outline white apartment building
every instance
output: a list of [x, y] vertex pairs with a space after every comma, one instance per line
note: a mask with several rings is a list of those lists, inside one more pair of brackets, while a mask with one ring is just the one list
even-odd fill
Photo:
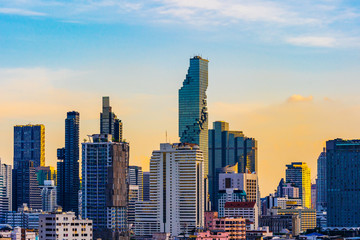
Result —
[[44, 180], [44, 186], [41, 186], [42, 190], [41, 189], [42, 203], [42, 210], [47, 212], [51, 212], [54, 211], [57, 204], [57, 200], [56, 196], [57, 196], [56, 188], [54, 180]]
[[39, 218], [39, 240], [55, 240], [59, 239], [64, 240], [93, 240], [93, 235], [92, 220], [84, 219], [76, 219], [74, 212], [57, 212], [59, 213], [41, 214]]
[[[153, 152], [150, 162], [150, 201], [140, 203], [136, 207], [135, 234], [138, 236], [144, 236], [145, 231], [149, 235], [155, 233], [147, 230], [153, 229], [157, 232], [167, 232], [172, 234], [172, 236], [178, 236], [183, 233], [188, 234], [195, 228], [203, 227], [204, 211], [204, 160], [202, 152], [196, 144], [173, 144], [165, 143], [160, 145], [160, 149]], [[153, 209], [153, 215], [145, 214]]]
[[10, 236], [11, 238], [11, 240], [21, 240], [25, 239], [28, 240], [36, 240], [37, 238], [37, 233], [33, 231], [24, 229], [24, 228], [19, 227], [15, 227], [13, 231], [12, 231]]
[[1, 162], [1, 157], [0, 159], [0, 222], [4, 222], [5, 220], [5, 213], [9, 211], [12, 211], [12, 169], [11, 165], [3, 164]]
[[227, 202], [225, 205], [224, 213], [225, 211], [225, 217], [241, 217], [253, 222], [254, 226], [254, 229], [258, 229], [258, 220], [259, 216], [258, 209], [256, 202]]

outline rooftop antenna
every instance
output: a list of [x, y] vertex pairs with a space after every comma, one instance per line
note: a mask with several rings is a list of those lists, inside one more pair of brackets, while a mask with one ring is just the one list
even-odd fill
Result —
[[168, 140], [167, 133], [167, 129], [165, 134], [166, 136], [166, 143], [168, 143], [168, 142], [167, 138]]

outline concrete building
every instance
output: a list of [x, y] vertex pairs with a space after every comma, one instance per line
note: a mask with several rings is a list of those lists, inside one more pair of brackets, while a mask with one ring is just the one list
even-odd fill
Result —
[[212, 231], [208, 230], [203, 232], [198, 232], [194, 235], [196, 235], [196, 238], [194, 239], [201, 240], [225, 240], [230, 239], [229, 237], [229, 233], [224, 231], [218, 230]]
[[110, 134], [95, 134], [90, 137], [90, 142], [82, 143], [82, 217], [93, 220], [94, 232], [94, 237], [97, 238], [109, 239], [128, 235], [127, 215], [128, 199], [128, 193], [129, 189], [128, 184], [129, 144], [124, 142], [113, 142]]
[[202, 152], [196, 144], [171, 144], [165, 143], [160, 145], [160, 150], [153, 151], [150, 163], [150, 201], [146, 202], [139, 202], [136, 207], [135, 234], [138, 236], [151, 235], [156, 232], [168, 232], [175, 236], [185, 233], [186, 236], [195, 229], [203, 227], [204, 205], [204, 188], [203, 157]]
[[294, 186], [292, 183], [285, 183], [284, 179], [282, 178], [277, 188], [277, 190], [275, 194], [276, 197], [282, 197], [295, 198], [295, 199], [299, 198], [299, 188]]
[[60, 239], [83, 240], [92, 240], [93, 238], [92, 220], [84, 219], [77, 219], [74, 212], [58, 212], [57, 213], [41, 214], [39, 220], [39, 240], [56, 240]]
[[139, 190], [139, 201], [142, 201], [143, 199], [143, 176], [142, 167], [138, 166], [129, 166], [129, 185], [138, 186]]
[[256, 202], [259, 209], [260, 209], [260, 195], [258, 181], [258, 177], [256, 173], [223, 173], [219, 174], [219, 191], [231, 188], [242, 190], [244, 190], [246, 194], [247, 201], [252, 202]]
[[0, 224], [6, 223], [5, 222], [5, 213], [12, 210], [12, 169], [11, 165], [3, 164], [1, 162], [1, 157], [0, 160]]
[[57, 150], [57, 158], [58, 156], [57, 171], [58, 174], [57, 179], [57, 197], [58, 205], [62, 206], [63, 211], [72, 211], [77, 215], [79, 214], [78, 203], [78, 193], [80, 189], [79, 164], [79, 136], [80, 116], [79, 112], [73, 111], [67, 113], [67, 117], [65, 120], [65, 148], [61, 148]]
[[259, 220], [259, 224], [261, 227], [268, 226], [270, 231], [274, 233], [273, 234], [277, 235], [282, 234], [287, 230], [289, 230], [293, 236], [298, 236], [300, 233], [300, 220], [299, 215], [290, 214], [288, 215], [277, 215], [261, 216]]
[[129, 198], [128, 209], [127, 216], [128, 214], [128, 219], [127, 223], [132, 225], [135, 221], [135, 210], [136, 204], [139, 200], [140, 202], [140, 195], [139, 186], [137, 185], [129, 185]]
[[311, 208], [311, 178], [310, 169], [305, 162], [294, 162], [289, 165], [286, 165], [287, 169], [286, 170], [286, 183], [290, 183], [294, 186], [299, 188], [299, 198], [301, 198], [303, 207], [307, 208]]
[[209, 129], [209, 175], [208, 173], [209, 181], [209, 191], [213, 210], [217, 211], [217, 198], [218, 170], [227, 166], [232, 166], [237, 165], [238, 169], [235, 173], [257, 172], [257, 141], [253, 138], [246, 137], [242, 131], [229, 131], [229, 123], [222, 121], [217, 121], [213, 123], [213, 129]]
[[300, 233], [304, 232], [309, 229], [313, 229], [316, 228], [316, 210], [314, 209], [310, 209], [298, 207], [297, 208], [289, 209], [274, 209], [274, 213], [278, 215], [290, 215], [288, 214], [298, 215], [300, 219]]
[[[240, 217], [226, 217], [222, 218], [212, 218], [212, 222], [208, 221], [206, 221], [205, 229], [212, 231], [220, 231], [228, 233], [228, 239], [246, 239], [246, 221], [244, 218]], [[209, 220], [209, 218], [206, 219]]]
[[42, 210], [46, 212], [50, 212], [54, 211], [56, 206], [57, 206], [57, 192], [54, 180], [45, 180], [43, 186], [41, 186], [42, 206]]
[[15, 227], [13, 231], [11, 233], [11, 240], [36, 240], [38, 239], [37, 236], [38, 235], [36, 231], [34, 231], [26, 229], [19, 227]]
[[227, 202], [225, 205], [225, 217], [241, 217], [248, 220], [253, 223], [254, 227], [254, 229], [257, 229], [259, 225], [258, 226], [258, 221], [259, 215], [258, 208], [256, 204], [256, 202]]
[[247, 201], [246, 196], [247, 198], [245, 191], [236, 189], [229, 188], [225, 190], [220, 190], [218, 193], [218, 198], [217, 196], [218, 201], [219, 217], [224, 217], [225, 215], [225, 211], [224, 213], [226, 201], [227, 202], [245, 202]]
[[317, 185], [315, 184], [311, 184], [311, 207], [312, 209], [316, 209], [316, 205], [317, 189]]

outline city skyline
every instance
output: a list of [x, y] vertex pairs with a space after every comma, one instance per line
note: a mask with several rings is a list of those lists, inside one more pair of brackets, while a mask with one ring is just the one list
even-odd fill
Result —
[[[124, 123], [124, 137], [131, 145], [131, 165], [140, 165], [147, 171], [151, 152], [162, 142], [166, 142], [166, 132], [172, 143], [179, 142], [177, 124], [177, 92], [183, 82], [189, 58], [200, 53], [205, 58], [209, 59], [209, 86], [207, 92], [209, 125], [216, 121], [230, 122], [232, 128], [244, 132], [258, 141], [259, 184], [262, 195], [268, 194], [276, 188], [278, 181], [273, 175], [284, 177], [285, 165], [294, 162], [306, 162], [312, 170], [312, 180], [316, 173], [316, 160], [327, 140], [336, 138], [355, 139], [360, 135], [360, 129], [357, 123], [360, 119], [360, 98], [356, 91], [360, 84], [357, 80], [360, 73], [358, 67], [359, 57], [358, 2], [320, 1], [312, 6], [308, 0], [299, 4], [268, 1], [213, 1], [193, 3], [189, 1], [138, 1], [134, 2], [124, 1], [123, 8], [114, 1], [95, 1], [87, 7], [78, 2], [71, 1], [67, 4], [56, 1], [49, 3], [39, 1], [3, 1], [0, 5], [0, 28], [4, 36], [0, 41], [1, 58], [0, 81], [2, 108], [0, 115], [0, 155], [2, 162], [13, 165], [12, 132], [13, 126], [20, 124], [44, 124], [46, 128], [46, 165], [56, 166], [56, 149], [64, 143], [64, 118], [67, 111], [79, 111], [82, 117], [80, 123], [80, 142], [89, 135], [99, 132], [99, 117], [102, 96], [110, 96], [113, 110]], [[58, 3], [57, 11], [49, 11]]]

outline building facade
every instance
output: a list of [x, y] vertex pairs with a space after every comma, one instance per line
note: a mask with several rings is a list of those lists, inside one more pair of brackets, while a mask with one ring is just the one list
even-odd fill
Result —
[[360, 165], [360, 139], [352, 140], [335, 139], [326, 142], [326, 178], [327, 200], [327, 227], [360, 227], [360, 202], [356, 200], [360, 198], [360, 174], [358, 170]]
[[231, 188], [227, 188], [229, 189], [221, 190], [218, 193], [217, 200], [218, 198], [218, 211], [219, 217], [224, 217], [225, 215], [225, 204], [228, 202], [245, 202], [247, 201], [247, 197], [245, 192], [246, 191], [237, 189]]
[[41, 186], [42, 206], [42, 210], [46, 212], [50, 212], [54, 211], [57, 205], [57, 193], [55, 184], [54, 180], [45, 180], [43, 186]]
[[58, 173], [57, 186], [57, 198], [58, 204], [62, 207], [64, 211], [73, 211], [77, 215], [79, 214], [78, 205], [78, 193], [80, 189], [79, 168], [79, 125], [80, 117], [78, 112], [74, 111], [67, 113], [67, 117], [65, 120], [65, 148], [57, 149], [58, 157], [58, 162], [57, 169]]
[[287, 209], [278, 209], [273, 212], [277, 214], [278, 215], [298, 215], [300, 220], [300, 233], [304, 232], [310, 229], [310, 230], [316, 228], [316, 210], [314, 209], [310, 209], [306, 208], [296, 207], [297, 208]]
[[39, 166], [41, 167], [36, 167], [35, 170], [37, 178], [38, 181], [40, 186], [43, 186], [45, 180], [53, 180], [55, 185], [57, 185], [57, 171], [54, 167], [48, 166]]
[[139, 202], [136, 208], [135, 234], [138, 236], [151, 235], [156, 232], [151, 232], [148, 230], [159, 232], [169, 232], [174, 236], [178, 236], [182, 234], [188, 235], [195, 229], [203, 227], [204, 215], [204, 182], [203, 157], [202, 152], [197, 145], [193, 144], [160, 144], [160, 150], [153, 151], [150, 163], [150, 202]]
[[150, 199], [150, 172], [143, 172], [143, 201], [149, 201]]
[[245, 173], [249, 172], [253, 173], [257, 173], [257, 141], [253, 138], [249, 138], [244, 135], [242, 131], [229, 131], [229, 123], [222, 121], [217, 121], [213, 123], [213, 129], [209, 129], [209, 172], [208, 176], [209, 180], [209, 187], [210, 199], [212, 203], [213, 210], [217, 210], [216, 203], [216, 197], [218, 189], [216, 187], [218, 180], [218, 175], [217, 170], [224, 167], [237, 165], [238, 169], [235, 173]]
[[135, 210], [136, 204], [139, 200], [140, 202], [140, 195], [139, 186], [137, 185], [129, 185], [129, 199], [127, 215], [128, 219], [127, 218], [127, 223], [130, 225], [134, 224], [135, 220]]
[[196, 56], [190, 59], [190, 66], [182, 86], [179, 90], [179, 135], [181, 143], [190, 143], [198, 145], [203, 153], [204, 159], [204, 177], [207, 177], [208, 173], [208, 122], [207, 99], [206, 91], [208, 86], [208, 60], [204, 59], [199, 56]]
[[289, 230], [293, 236], [298, 236], [300, 233], [300, 219], [298, 215], [290, 214], [288, 215], [277, 215], [265, 216], [261, 216], [259, 220], [259, 225], [262, 227], [268, 226], [270, 231], [277, 235], [277, 234], [281, 234], [285, 232], [283, 231]]
[[142, 167], [138, 166], [129, 166], [129, 183], [130, 185], [134, 185], [138, 186], [139, 196], [139, 201], [142, 201], [143, 199], [143, 176]]
[[5, 222], [5, 213], [8, 211], [12, 211], [12, 169], [11, 165], [3, 164], [1, 162], [1, 157], [0, 159], [0, 224], [6, 223]]
[[240, 217], [245, 219], [248, 220], [253, 223], [254, 229], [258, 229], [258, 223], [259, 213], [258, 208], [256, 202], [227, 202], [224, 209], [225, 217]]
[[[219, 231], [219, 233], [227, 233], [228, 235], [229, 236], [225, 239], [246, 239], [246, 219], [243, 218], [239, 216], [235, 217], [230, 217], [216, 218], [218, 217], [207, 218], [206, 224], [205, 227], [206, 230], [215, 231]], [[213, 238], [215, 239], [221, 239], [222, 234], [217, 237]]]
[[57, 213], [41, 214], [39, 217], [39, 240], [56, 240], [60, 239], [83, 240], [93, 240], [92, 221], [87, 219], [77, 219], [74, 212], [59, 212]]
[[5, 220], [6, 224], [7, 224], [14, 228], [16, 227], [20, 227], [24, 229], [38, 230], [39, 226], [39, 215], [41, 214], [41, 210], [36, 210], [29, 208], [25, 203], [18, 211], [14, 211], [5, 213]]
[[111, 140], [114, 142], [121, 142], [123, 138], [123, 125], [121, 120], [119, 120], [114, 112], [112, 112], [112, 108], [110, 105], [110, 98], [107, 96], [102, 98], [102, 111], [100, 114], [100, 134], [111, 134], [113, 139]]
[[12, 177], [13, 177], [12, 182], [13, 186], [12, 191], [12, 209], [15, 211], [25, 203], [31, 207], [41, 209], [41, 200], [39, 184], [36, 179], [35, 167], [44, 166], [45, 162], [45, 128], [43, 124], [36, 125], [32, 125], [20, 125], [14, 126], [14, 167]]
[[303, 207], [307, 208], [311, 208], [311, 178], [310, 169], [305, 162], [294, 162], [289, 165], [286, 165], [287, 169], [286, 170], [286, 183], [290, 183], [294, 186], [299, 188], [299, 196], [302, 200]]
[[316, 205], [316, 209], [319, 211], [326, 211], [327, 207], [327, 190], [326, 185], [327, 187], [326, 180], [326, 151], [325, 148], [318, 158], [317, 163], [317, 177], [316, 182], [317, 188]]
[[82, 143], [82, 217], [93, 220], [94, 232], [94, 237], [97, 238], [109, 239], [121, 236], [127, 236], [128, 232], [127, 220], [128, 190], [129, 144], [124, 142], [112, 142], [112, 136], [109, 134], [95, 134], [90, 137], [91, 142]]
[[24, 205], [22, 204], [27, 204], [29, 208], [42, 210], [41, 190], [39, 185], [37, 179], [35, 168], [32, 161], [22, 161], [17, 164], [17, 168], [13, 170], [13, 187], [12, 191], [13, 195], [12, 197], [13, 201], [13, 211], [16, 211]]

